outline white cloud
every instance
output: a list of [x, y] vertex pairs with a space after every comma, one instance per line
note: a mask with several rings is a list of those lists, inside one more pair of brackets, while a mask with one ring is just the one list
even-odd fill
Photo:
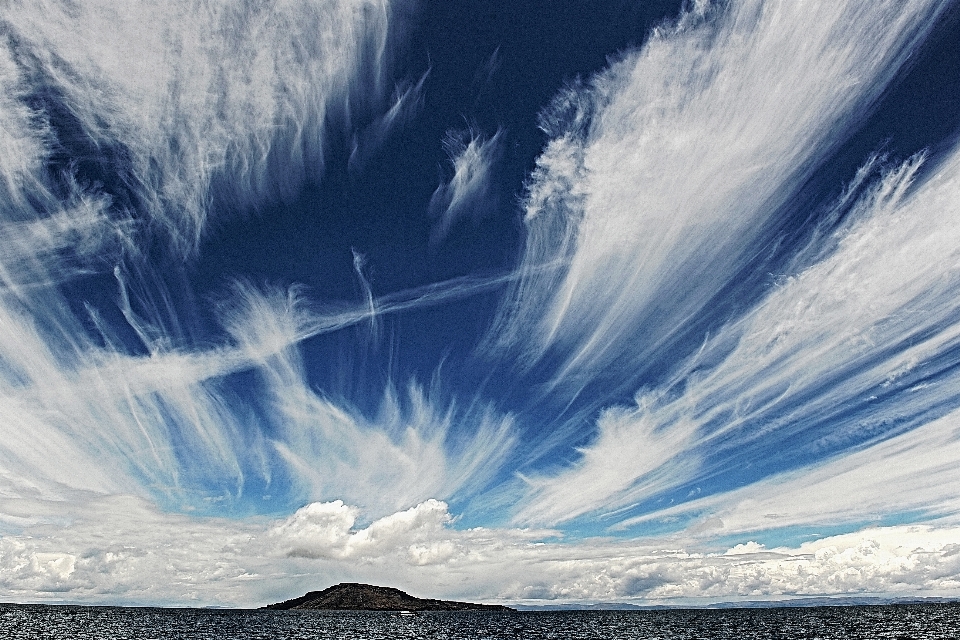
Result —
[[346, 548], [350, 533], [357, 518], [358, 510], [345, 505], [341, 500], [328, 503], [312, 503], [301, 508], [274, 529], [271, 533], [279, 538], [287, 549], [286, 553], [291, 556], [310, 557], [341, 557], [346, 555]]
[[[231, 181], [238, 206], [246, 206], [273, 192], [272, 155], [285, 155], [283, 176], [297, 180], [290, 166], [314, 172], [328, 106], [345, 100], [366, 58], [379, 66], [387, 27], [387, 4], [370, 1], [324, 3], [282, 2], [267, 9], [217, 2], [133, 2], [122, 5], [97, 0], [69, 3], [52, 1], [7, 3], [1, 11], [6, 33], [0, 45], [0, 137], [0, 228], [5, 240], [0, 260], [0, 464], [5, 493], [54, 496], [71, 489], [166, 494], [178, 505], [185, 487], [240, 493], [244, 468], [269, 452], [256, 437], [244, 436], [247, 417], [235, 411], [219, 377], [251, 364], [249, 355], [230, 349], [191, 353], [180, 344], [178, 320], [140, 294], [155, 275], [140, 253], [149, 235], [161, 230], [176, 252], [192, 253], [205, 226], [210, 198], [225, 179]], [[65, 281], [113, 268], [119, 282], [121, 311], [130, 326], [115, 328], [93, 307], [76, 311], [56, 288]], [[150, 356], [133, 356], [113, 332], [131, 328]], [[94, 147], [104, 160], [102, 175], [84, 175]], [[159, 290], [154, 297], [169, 306], [168, 292]]]
[[423, 87], [430, 73], [429, 69], [416, 83], [403, 83], [395, 88], [390, 105], [383, 114], [379, 116], [353, 138], [349, 166], [352, 171], [360, 171], [382, 144], [392, 135], [415, 117], [423, 106]]
[[138, 499], [117, 496], [108, 498], [77, 494], [69, 505], [30, 504], [42, 517], [17, 531], [6, 528], [0, 543], [0, 595], [4, 600], [101, 603], [259, 606], [347, 580], [397, 586], [419, 596], [510, 602], [526, 601], [703, 603], [721, 600], [826, 595], [940, 595], [955, 593], [960, 584], [959, 528], [946, 525], [872, 528], [811, 541], [794, 548], [767, 548], [749, 541], [724, 550], [707, 552], [688, 540], [618, 540], [600, 537], [564, 542], [554, 531], [486, 528], [457, 529], [445, 503], [430, 500], [357, 528], [360, 510], [340, 502], [309, 504], [287, 518], [234, 520], [190, 517], [160, 512]]
[[[921, 160], [915, 158], [888, 173], [853, 207], [846, 226], [837, 233], [836, 250], [775, 289], [752, 311], [718, 331], [662, 388], [642, 392], [634, 409], [608, 410], [599, 422], [599, 436], [576, 465], [551, 479], [536, 479], [534, 492], [519, 516], [523, 521], [554, 522], [591, 511], [614, 509], [634, 504], [663, 490], [738, 466], [744, 455], [774, 457], [788, 452], [792, 457], [839, 455], [930, 422], [957, 405], [956, 376], [951, 366], [950, 346], [960, 341], [960, 326], [956, 322], [960, 233], [960, 151], [954, 151], [927, 181], [909, 190]], [[933, 492], [927, 501], [919, 491], [915, 500], [933, 509], [943, 492]], [[858, 477], [859, 484], [885, 486], [865, 473]], [[895, 512], [906, 498], [891, 498], [885, 512]]]
[[409, 509], [382, 517], [360, 531], [352, 531], [358, 514], [358, 509], [348, 507], [338, 500], [332, 503], [313, 503], [300, 509], [272, 531], [282, 547], [289, 547], [285, 554], [292, 557], [321, 558], [374, 558], [405, 551], [416, 558], [415, 564], [433, 564], [447, 559], [456, 549], [446, 538], [450, 534], [445, 528], [453, 521], [445, 503], [431, 499]]
[[41, 514], [38, 522], [19, 533], [6, 530], [0, 541], [0, 587], [7, 599], [22, 601], [57, 601], [151, 603], [175, 602], [202, 604], [240, 597], [241, 577], [245, 574], [236, 552], [238, 544], [247, 544], [258, 527], [222, 520], [199, 520], [159, 512], [139, 499], [120, 496], [108, 497], [73, 494], [70, 502], [55, 504], [31, 501], [29, 507]]
[[571, 85], [543, 115], [543, 128], [552, 137], [531, 178], [526, 217], [528, 232], [522, 277], [505, 303], [491, 341], [522, 361], [534, 361], [553, 346], [562, 362], [553, 381], [571, 396], [596, 377], [616, 371], [634, 376], [669, 347], [693, 320], [711, 312], [707, 305], [758, 252], [758, 243], [781, 224], [775, 215], [822, 160], [865, 114], [921, 38], [935, 23], [943, 4], [934, 0], [911, 1], [773, 3], [747, 0], [721, 3], [699, 2], [675, 24], [658, 29], [641, 49], [627, 54], [589, 82]]
[[[294, 186], [306, 174], [319, 175], [322, 139], [334, 113], [359, 92], [377, 93], [391, 8], [379, 0], [348, 0], [319, 3], [288, 0], [262, 7], [215, 1], [135, 2], [123, 6], [100, 0], [66, 3], [51, 1], [14, 3], [0, 11], [10, 34], [0, 42], [0, 120], [5, 144], [0, 155], [0, 229], [6, 241], [0, 255], [0, 473], [5, 495], [54, 498], [77, 489], [107, 494], [130, 493], [160, 499], [171, 508], [193, 509], [211, 498], [239, 499], [251, 484], [290, 483], [310, 498], [343, 496], [383, 513], [484, 484], [509, 452], [511, 419], [483, 407], [461, 409], [429, 397], [413, 386], [404, 398], [385, 388], [382, 415], [369, 420], [316, 394], [303, 375], [298, 343], [309, 337], [377, 318], [378, 314], [465, 295], [490, 283], [458, 282], [403, 294], [355, 308], [310, 310], [294, 287], [289, 292], [263, 291], [238, 283], [217, 309], [229, 337], [222, 344], [197, 347], [188, 340], [164, 274], [142, 253], [157, 231], [171, 239], [174, 263], [193, 252], [203, 231], [212, 198], [232, 193], [228, 208], [242, 209]], [[72, 306], [56, 287], [80, 274], [108, 275], [113, 269], [124, 326], [106, 317], [114, 310]], [[266, 389], [265, 397], [245, 403], [231, 389], [229, 375], [257, 369]], [[423, 82], [401, 94], [384, 122], [397, 120], [417, 101]], [[104, 175], [82, 175], [89, 149], [95, 146], [104, 160]], [[461, 439], [446, 440], [454, 421], [465, 423]]]
[[960, 514], [960, 471], [956, 462], [960, 459], [960, 412], [954, 411], [945, 417], [859, 451], [826, 462], [772, 477], [737, 490], [691, 501], [680, 506], [622, 522], [618, 526], [624, 528], [647, 521], [673, 517], [680, 514], [697, 515], [700, 521], [693, 528], [703, 535], [736, 534], [773, 528], [828, 526], [852, 522], [877, 520], [906, 513], [931, 517], [954, 517]]
[[[511, 452], [513, 441], [511, 417], [498, 415], [489, 408], [476, 408], [460, 411], [453, 405], [446, 411], [439, 412], [416, 386], [410, 387], [407, 399], [403, 403], [390, 391], [385, 395], [379, 416], [371, 422], [343, 410], [310, 390], [299, 372], [299, 362], [280, 357], [269, 367], [261, 370], [268, 376], [268, 395], [273, 399], [279, 433], [274, 445], [312, 499], [342, 496], [374, 513], [383, 513], [421, 501], [432, 495], [447, 497], [475, 492], [497, 473]], [[468, 424], [467, 434], [458, 445], [448, 440], [456, 419], [461, 430]]]
[[[343, 496], [373, 513], [387, 513], [427, 499], [477, 491], [498, 472], [512, 450], [512, 417], [477, 403], [463, 408], [428, 397], [414, 384], [402, 398], [387, 388], [379, 415], [370, 419], [320, 396], [306, 381], [298, 343], [307, 336], [369, 319], [371, 310], [360, 308], [324, 316], [310, 312], [294, 292], [262, 292], [239, 286], [221, 311], [232, 340], [225, 347], [194, 353], [161, 349], [141, 358], [102, 350], [79, 338], [73, 351], [53, 352], [48, 338], [26, 314], [14, 314], [0, 306], [0, 351], [6, 356], [0, 374], [6, 384], [0, 397], [0, 473], [10, 479], [4, 490], [52, 496], [65, 489], [81, 489], [108, 493], [131, 492], [162, 497], [177, 508], [195, 508], [211, 495], [240, 498], [253, 474], [268, 482], [285, 474], [305, 497], [316, 499]], [[225, 377], [240, 370], [255, 370], [264, 384], [260, 398], [265, 417], [255, 422], [233, 399], [224, 384]], [[153, 329], [145, 325], [139, 332], [149, 334]]]
[[431, 233], [431, 241], [435, 243], [443, 241], [457, 222], [466, 217], [476, 220], [483, 215], [485, 209], [495, 206], [490, 197], [490, 184], [494, 167], [500, 156], [502, 131], [498, 130], [494, 136], [488, 139], [473, 132], [448, 132], [444, 145], [450, 159], [454, 173], [449, 182], [438, 187], [431, 198], [430, 211], [437, 220]]
[[[558, 542], [554, 531], [476, 528], [459, 531], [443, 499], [475, 493], [500, 471], [514, 444], [512, 418], [484, 405], [440, 401], [413, 385], [403, 392], [386, 389], [379, 414], [368, 418], [315, 392], [305, 377], [298, 342], [387, 313], [490, 289], [495, 281], [456, 281], [333, 312], [308, 308], [295, 294], [238, 286], [220, 311], [230, 340], [200, 351], [178, 343], [175, 322], [136, 295], [145, 271], [139, 235], [162, 229], [182, 255], [194, 250], [207, 222], [208, 204], [228, 181], [239, 209], [288, 191], [319, 163], [324, 117], [346, 97], [367, 59], [379, 64], [386, 36], [388, 5], [372, 0], [308, 3], [285, 0], [266, 7], [220, 2], [59, 2], [9, 3], [0, 14], [11, 35], [0, 43], [0, 228], [7, 242], [0, 253], [0, 586], [4, 599], [175, 604], [261, 604], [346, 578], [413, 586], [418, 595], [500, 599], [726, 598], [735, 595], [956, 590], [955, 529], [922, 527], [870, 530], [797, 549], [759, 550], [754, 544], [713, 556], [682, 541], [621, 541], [604, 539]], [[919, 18], [934, 4], [913, 0], [905, 4], [769, 6], [746, 2], [702, 25], [695, 14], [595, 80], [588, 95], [572, 89], [566, 98], [583, 122], [565, 124], [541, 159], [530, 197], [531, 234], [514, 329], [539, 328], [572, 346], [568, 370], [600, 367], [624, 332], [649, 320], [649, 302], [673, 283], [731, 271], [725, 255], [800, 178], [854, 109], [870, 102], [926, 23]], [[941, 177], [905, 201], [909, 170], [886, 181], [836, 251], [706, 347], [720, 351], [735, 341], [733, 352], [678, 399], [653, 391], [634, 409], [610, 408], [600, 421], [600, 436], [569, 475], [540, 479], [524, 518], [551, 521], [634, 500], [697, 473], [708, 445], [750, 442], [734, 429], [780, 404], [790, 386], [812, 385], [825, 368], [853, 362], [866, 346], [896, 342], [918, 326], [902, 318], [919, 318], [937, 332], [856, 376], [806, 408], [812, 413], [884, 381], [898, 390], [932, 353], [952, 344], [953, 274], [939, 267], [957, 264], [955, 163]], [[834, 491], [839, 480], [854, 482], [867, 509], [913, 504], [904, 491], [929, 488], [918, 472], [950, 471], [955, 444], [942, 423], [850, 458], [776, 491], [799, 495], [794, 523], [816, 521], [804, 490]], [[287, 518], [215, 519], [166, 513], [145, 497], [186, 509], [211, 496], [240, 496], [254, 472], [270, 484], [272, 468], [286, 472], [307, 500], [346, 500], [311, 504]], [[88, 143], [123, 158], [114, 191], [50, 169], [57, 124], [49, 116], [54, 107], [66, 110]], [[453, 154], [455, 178], [440, 190], [442, 232], [484, 198], [500, 133], [487, 141], [476, 136]], [[104, 264], [116, 265], [121, 313], [142, 344], [130, 353], [93, 308], [77, 314], [55, 286]], [[264, 388], [265, 423], [235, 402], [223, 379], [241, 370], [255, 370]], [[758, 487], [751, 510], [709, 503], [737, 531], [755, 528], [751, 520], [772, 498]], [[913, 398], [898, 407], [910, 411], [948, 397], [947, 384], [909, 385]], [[879, 463], [912, 464], [912, 482], [868, 482]], [[721, 281], [704, 277], [677, 313], [691, 313]], [[399, 96], [385, 128], [417, 101], [419, 87]], [[806, 423], [797, 408], [773, 433], [794, 433]], [[706, 420], [729, 410], [736, 418], [719, 431], [704, 431]], [[561, 282], [541, 267], [557, 258], [569, 260]], [[302, 166], [274, 172], [275, 153]], [[830, 518], [855, 508], [837, 498]], [[745, 104], [759, 113], [747, 123], [737, 115]], [[645, 235], [652, 225], [667, 228], [665, 239]], [[704, 265], [690, 258], [710, 243]], [[632, 283], [626, 296], [606, 285]], [[708, 36], [724, 46], [705, 49]]]
[[[137, 203], [117, 202], [118, 206], [137, 206], [168, 232], [180, 250], [194, 250], [208, 215], [209, 190], [218, 181], [230, 184], [235, 206], [248, 206], [264, 196], [289, 191], [306, 174], [316, 173], [327, 108], [344, 104], [366, 60], [380, 66], [388, 28], [388, 3], [377, 0], [348, 0], [320, 3], [285, 1], [263, 6], [208, 0], [181, 0], [172, 3], [141, 0], [119, 6], [110, 0], [87, 0], [75, 3], [47, 0], [10, 3], [2, 14], [11, 36], [2, 43], [7, 97], [3, 117], [13, 120], [16, 143], [5, 155], [20, 166], [4, 166], [7, 178], [30, 170], [30, 185], [49, 185], [60, 176], [43, 176], [40, 158], [51, 153], [53, 112], [60, 107], [69, 112], [86, 144], [98, 146], [104, 153], [120, 153], [129, 175], [108, 176], [124, 182]], [[43, 98], [39, 113], [10, 99], [32, 93]], [[275, 158], [283, 158], [282, 172], [272, 166]]]

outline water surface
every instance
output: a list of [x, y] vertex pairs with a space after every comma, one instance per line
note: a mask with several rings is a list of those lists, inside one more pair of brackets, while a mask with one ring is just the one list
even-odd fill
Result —
[[752, 609], [640, 611], [458, 612], [429, 612], [407, 617], [388, 612], [349, 612], [183, 609], [25, 605], [0, 605], [0, 637], [12, 639], [58, 638], [164, 640], [184, 638], [200, 639], [267, 638], [308, 639], [377, 639], [415, 638], [460, 640], [538, 638], [599, 639], [603, 638], [632, 639], [748, 640], [753, 639], [913, 639], [931, 640], [957, 638], [960, 631], [960, 603], [907, 605]]

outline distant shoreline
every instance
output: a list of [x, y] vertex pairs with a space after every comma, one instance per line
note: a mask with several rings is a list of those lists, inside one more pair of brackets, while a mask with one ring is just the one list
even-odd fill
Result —
[[892, 606], [934, 604], [960, 604], [960, 597], [892, 598], [868, 597], [861, 598], [841, 597], [836, 598], [826, 597], [815, 597], [811, 598], [797, 598], [778, 600], [767, 600], [724, 602], [716, 602], [704, 604], [658, 604], [642, 605], [630, 603], [612, 602], [589, 604], [513, 604], [518, 611], [658, 611], [681, 610], [710, 610], [784, 608], [845, 607], [870, 606]]
[[[484, 605], [484, 609], [438, 610], [424, 610], [423, 613], [455, 613], [469, 611], [505, 612], [509, 613], [634, 611], [643, 612], [698, 610], [713, 610], [846, 607], [874, 607], [948, 604], [960, 606], [960, 597], [897, 598], [895, 599], [873, 598], [808, 598], [768, 601], [723, 602], [705, 604], [645, 605], [618, 602], [583, 604], [568, 603], [558, 604], [533, 604], [514, 603], [510, 605]], [[223, 612], [238, 611], [254, 612], [261, 611], [324, 611], [334, 613], [373, 613], [396, 614], [402, 610], [348, 609], [280, 609], [264, 607], [188, 606], [169, 606], [145, 604], [112, 604], [24, 602], [0, 602], [0, 607], [49, 607], [107, 609], [149, 609]]]

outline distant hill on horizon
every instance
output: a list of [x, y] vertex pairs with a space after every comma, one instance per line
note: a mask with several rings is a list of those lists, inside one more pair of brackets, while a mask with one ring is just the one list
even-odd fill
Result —
[[366, 611], [467, 611], [471, 610], [490, 611], [511, 611], [515, 609], [501, 605], [493, 605], [464, 602], [417, 598], [395, 588], [377, 586], [359, 583], [341, 583], [320, 591], [312, 591], [300, 597], [268, 605], [263, 608], [277, 610], [343, 610]]

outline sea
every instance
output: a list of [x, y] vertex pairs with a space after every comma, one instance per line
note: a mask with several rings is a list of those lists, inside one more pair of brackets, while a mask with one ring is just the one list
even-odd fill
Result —
[[64, 606], [0, 604], [0, 639], [25, 639], [145, 640], [198, 639], [433, 639], [633, 639], [747, 640], [758, 639], [905, 639], [928, 640], [960, 638], [960, 603], [871, 606], [603, 611], [434, 612], [406, 615], [390, 612], [291, 611]]

